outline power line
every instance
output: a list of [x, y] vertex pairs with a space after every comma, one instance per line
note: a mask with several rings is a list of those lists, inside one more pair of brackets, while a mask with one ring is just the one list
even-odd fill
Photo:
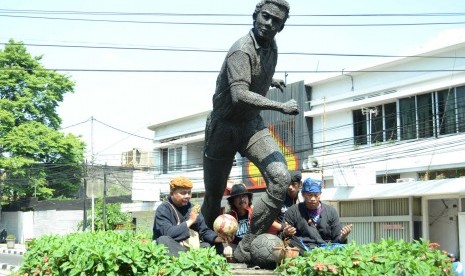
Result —
[[63, 127], [59, 130], [63, 130], [76, 126], [89, 122], [91, 119], [92, 118], [88, 118], [87, 120], [71, 125], [66, 127]]
[[120, 129], [112, 126], [96, 119], [94, 117], [93, 120], [101, 124], [110, 128], [126, 134], [136, 137], [148, 140], [153, 141], [153, 139], [137, 135]]
[[[47, 47], [70, 48], [97, 49], [122, 50], [130, 50], [153, 51], [189, 52], [219, 53], [227, 53], [229, 50], [201, 49], [175, 48], [147, 47], [134, 47], [112, 46], [104, 46], [82, 45], [72, 45], [50, 44], [19, 43], [12, 43], [0, 42], [0, 45], [22, 45], [30, 47]], [[372, 57], [377, 58], [381, 57], [386, 58], [413, 58], [411, 57], [420, 58], [444, 59], [457, 58], [465, 58], [460, 56], [439, 56], [417, 55], [397, 55], [375, 54], [359, 54], [329, 53], [296, 52], [279, 52], [279, 55], [296, 55], [319, 56], [353, 57]]]
[[[10, 9], [0, 9], [0, 12], [9, 13], [55, 14], [71, 14], [100, 15], [135, 16], [192, 16], [196, 17], [199, 16], [230, 17], [250, 17], [250, 14], [236, 14], [214, 13], [162, 13], [140, 12], [121, 12], [115, 11], [111, 12], [107, 11], [91, 11], [47, 10], [32, 10]], [[400, 17], [398, 16], [407, 17], [426, 17], [449, 16], [463, 16], [465, 13], [446, 13], [388, 13], [384, 14], [380, 13], [376, 14], [291, 14], [292, 17]]]
[[[64, 68], [0, 68], [0, 71], [47, 71], [70, 72], [101, 72], [124, 73], [219, 73], [219, 70], [181, 70], [159, 69], [92, 69]], [[441, 72], [465, 72], [465, 69], [421, 69], [399, 70], [344, 70], [343, 73], [418, 73]], [[275, 73], [313, 73], [317, 74], [326, 73], [341, 73], [341, 70], [276, 70]]]
[[[251, 26], [251, 23], [232, 23], [210, 22], [191, 22], [157, 21], [124, 20], [99, 19], [77, 18], [56, 17], [36, 16], [8, 15], [10, 14], [0, 14], [0, 17], [35, 19], [56, 20], [73, 21], [94, 22], [117, 23], [151, 24], [174, 25], [220, 26]], [[344, 24], [286, 24], [286, 27], [376, 27], [415, 26], [445, 25], [458, 25], [465, 24], [465, 22], [459, 21], [461, 22], [430, 22], [408, 23], [386, 23]]]

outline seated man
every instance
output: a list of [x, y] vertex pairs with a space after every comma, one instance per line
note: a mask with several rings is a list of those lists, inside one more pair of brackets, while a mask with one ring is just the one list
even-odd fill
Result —
[[[156, 210], [153, 229], [153, 238], [157, 243], [165, 245], [168, 248], [170, 255], [178, 257], [180, 251], [186, 251], [191, 247], [206, 247], [216, 245], [218, 253], [222, 253], [222, 242], [225, 240], [217, 235], [214, 231], [208, 228], [203, 217], [199, 212], [199, 208], [193, 208], [194, 206], [190, 203], [192, 186], [192, 182], [188, 179], [184, 177], [175, 177], [170, 182], [170, 195], [167, 201], [164, 201]], [[198, 242], [195, 242], [196, 235], [199, 239]]]
[[302, 183], [301, 178], [302, 176], [300, 171], [294, 170], [289, 172], [291, 176], [291, 181], [288, 186], [285, 199], [281, 208], [280, 212], [270, 228], [268, 229], [268, 233], [276, 235], [280, 234], [284, 227], [283, 220], [286, 212], [288, 208], [294, 205], [303, 201], [302, 195], [299, 192]]
[[228, 214], [232, 215], [236, 219], [238, 223], [238, 229], [232, 242], [235, 245], [237, 245], [249, 229], [250, 224], [252, 216], [252, 203], [253, 193], [249, 192], [244, 184], [236, 184], [232, 186], [230, 195], [227, 199], [229, 205], [231, 210]]
[[277, 224], [278, 232], [274, 234], [276, 234], [280, 232], [284, 226], [283, 223], [284, 216], [286, 212], [290, 207], [303, 201], [299, 193], [302, 183], [301, 179], [302, 175], [300, 171], [294, 170], [296, 171], [290, 171], [291, 181], [288, 186], [285, 199], [282, 206], [281, 211], [277, 218], [275, 223], [273, 225]]
[[347, 237], [352, 230], [352, 225], [342, 226], [339, 220], [338, 214], [334, 207], [320, 202], [322, 180], [315, 180], [308, 177], [303, 183], [302, 190], [302, 194], [304, 198], [304, 202], [291, 206], [287, 211], [284, 217], [285, 224], [284, 229], [282, 234], [287, 237], [291, 237], [290, 242], [292, 246], [299, 248], [300, 254], [303, 255], [305, 251], [308, 251], [317, 246], [325, 246], [329, 243], [333, 244], [342, 244], [347, 243]]

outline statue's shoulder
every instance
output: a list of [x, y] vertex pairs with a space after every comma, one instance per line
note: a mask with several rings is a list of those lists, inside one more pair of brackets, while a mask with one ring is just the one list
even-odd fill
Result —
[[249, 33], [244, 36], [238, 39], [231, 47], [229, 51], [229, 54], [231, 54], [238, 51], [241, 51], [249, 54], [255, 52], [255, 48], [254, 41], [250, 33]]

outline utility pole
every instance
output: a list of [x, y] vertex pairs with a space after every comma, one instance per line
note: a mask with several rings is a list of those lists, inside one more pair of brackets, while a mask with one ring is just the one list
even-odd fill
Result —
[[[91, 228], [93, 233], [95, 230], [95, 202], [94, 187], [95, 183], [94, 175], [92, 175], [91, 188]], [[92, 115], [91, 117], [91, 160], [92, 174], [94, 174], [95, 173], [94, 166], [95, 157], [94, 156], [93, 129], [93, 125], [94, 119]]]
[[87, 159], [85, 164], [84, 162], [84, 181], [83, 200], [83, 231], [86, 231], [87, 227], [87, 208], [86, 204], [87, 196]]
[[107, 183], [107, 165], [105, 162], [104, 171], [104, 180], [103, 197], [103, 206], [102, 210], [103, 218], [102, 217], [103, 221], [102, 227], [103, 225], [103, 231], [106, 231], [106, 201]]

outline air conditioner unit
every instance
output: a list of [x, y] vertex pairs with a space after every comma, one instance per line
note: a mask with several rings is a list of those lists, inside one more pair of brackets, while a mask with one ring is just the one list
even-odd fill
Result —
[[410, 182], [417, 181], [413, 178], [400, 178], [396, 180], [396, 183], [399, 183]]
[[318, 160], [314, 157], [313, 156], [309, 156], [308, 158], [303, 161], [302, 166], [302, 167], [304, 170], [313, 169], [319, 168], [319, 164]]

